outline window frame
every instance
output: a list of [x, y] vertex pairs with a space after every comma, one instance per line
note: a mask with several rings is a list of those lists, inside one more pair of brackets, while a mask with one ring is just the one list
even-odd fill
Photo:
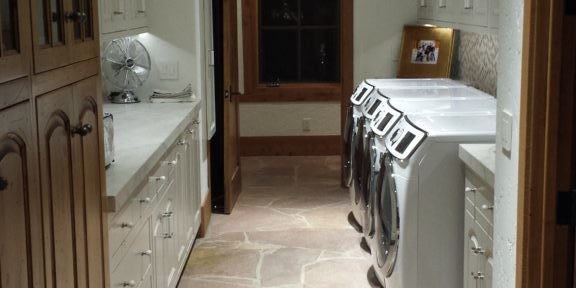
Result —
[[244, 77], [244, 94], [240, 98], [240, 102], [272, 102], [339, 101], [345, 96], [349, 96], [352, 91], [353, 79], [353, 11], [353, 0], [340, 0], [340, 82], [280, 83], [279, 87], [271, 87], [265, 83], [260, 83], [259, 66], [259, 21], [260, 17], [259, 12], [260, 0], [244, 0], [242, 6], [243, 47]]

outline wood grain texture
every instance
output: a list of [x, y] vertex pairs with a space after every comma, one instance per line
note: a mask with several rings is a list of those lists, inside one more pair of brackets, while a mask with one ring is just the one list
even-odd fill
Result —
[[[354, 19], [353, 0], [342, 0], [342, 25], [341, 27], [342, 39], [348, 39], [342, 43], [342, 61], [341, 59], [342, 67], [342, 87], [340, 99], [341, 105], [340, 109], [341, 135], [344, 135], [347, 110], [347, 108], [350, 103], [349, 97], [353, 94], [354, 85], [353, 66], [354, 62], [353, 49], [353, 34], [354, 24], [353, 26]], [[344, 138], [341, 136], [341, 146], [344, 146]], [[344, 176], [342, 173], [342, 185], [344, 185]], [[342, 158], [340, 163], [345, 163], [344, 157]]]
[[205, 203], [202, 205], [201, 210], [201, 221], [199, 229], [198, 236], [199, 238], [203, 238], [207, 236], [207, 233], [212, 213], [211, 200], [211, 191], [208, 191], [208, 195], [207, 195]]
[[300, 156], [325, 155], [339, 155], [341, 152], [341, 136], [278, 136], [274, 137], [240, 137], [240, 156], [273, 156], [277, 155]]
[[77, 63], [58, 69], [35, 75], [32, 78], [32, 92], [33, 96], [41, 95], [57, 89], [64, 86], [69, 85], [92, 76], [99, 74], [100, 70], [100, 58], [94, 58], [89, 60]]
[[17, 0], [16, 5], [18, 10], [17, 14], [18, 42], [18, 51], [0, 51], [0, 83], [2, 83], [24, 77], [29, 76], [31, 72], [31, 51], [32, 45], [30, 35], [30, 2], [26, 0]]
[[31, 95], [31, 91], [30, 78], [26, 77], [11, 81], [0, 84], [0, 110], [5, 108], [16, 104], [30, 99]]

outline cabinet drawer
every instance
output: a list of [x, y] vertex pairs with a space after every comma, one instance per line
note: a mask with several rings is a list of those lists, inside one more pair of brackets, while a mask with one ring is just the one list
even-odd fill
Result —
[[487, 188], [480, 191], [476, 193], [475, 202], [474, 204], [478, 213], [482, 214], [487, 221], [493, 226], [493, 211], [494, 207], [493, 196], [493, 191]]
[[128, 248], [128, 252], [111, 275], [111, 287], [138, 287], [143, 278], [145, 271], [149, 271], [152, 264], [152, 253], [150, 239], [150, 222], [146, 221], [134, 240], [134, 241]]
[[129, 202], [128, 205], [115, 215], [111, 223], [109, 223], [109, 243], [110, 255], [114, 255], [118, 250], [121, 246], [122, 242], [124, 241], [135, 225], [138, 219], [138, 211], [136, 206], [134, 202]]

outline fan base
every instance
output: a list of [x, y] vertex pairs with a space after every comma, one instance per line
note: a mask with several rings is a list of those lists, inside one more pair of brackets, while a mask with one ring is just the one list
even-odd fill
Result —
[[110, 97], [112, 103], [121, 104], [126, 104], [139, 103], [140, 101], [133, 91], [123, 91], [121, 92], [114, 92], [110, 93], [109, 97]]

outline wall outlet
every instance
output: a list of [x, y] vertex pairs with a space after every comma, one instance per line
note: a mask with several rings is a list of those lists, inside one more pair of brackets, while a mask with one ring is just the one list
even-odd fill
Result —
[[512, 113], [504, 109], [501, 114], [500, 120], [501, 122], [499, 134], [503, 152], [506, 154], [511, 154], [512, 144], [513, 119]]
[[172, 61], [160, 61], [159, 63], [158, 61], [159, 78], [162, 80], [175, 80], [179, 79], [179, 67], [178, 62]]
[[311, 123], [311, 118], [303, 118], [302, 121], [302, 131], [306, 132], [310, 132], [311, 130], [310, 121]]

